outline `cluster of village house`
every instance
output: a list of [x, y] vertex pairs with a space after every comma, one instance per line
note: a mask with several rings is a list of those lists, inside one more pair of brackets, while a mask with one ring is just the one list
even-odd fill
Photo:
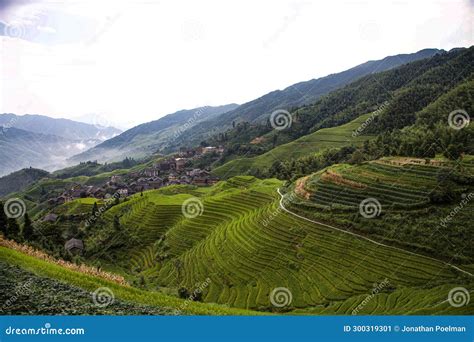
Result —
[[143, 170], [119, 175], [114, 175], [104, 184], [100, 186], [90, 186], [79, 184], [73, 186], [58, 197], [50, 199], [48, 203], [58, 205], [79, 198], [87, 197], [104, 198], [117, 194], [123, 197], [147, 190], [157, 189], [166, 186], [176, 184], [188, 184], [200, 186], [214, 185], [219, 179], [211, 175], [209, 171], [190, 168], [186, 166], [188, 161], [208, 153], [215, 152], [220, 154], [224, 152], [222, 147], [200, 147], [195, 149], [183, 149], [178, 153], [168, 159], [162, 160]]
[[[114, 175], [106, 183], [101, 186], [88, 186], [80, 184], [76, 184], [57, 197], [49, 199], [48, 203], [54, 205], [62, 204], [77, 198], [92, 197], [99, 199], [119, 196], [123, 197], [147, 190], [156, 189], [169, 185], [178, 184], [190, 184], [199, 186], [214, 185], [219, 179], [211, 175], [207, 170], [195, 169], [187, 167], [188, 161], [206, 154], [214, 152], [220, 154], [224, 152], [223, 147], [200, 147], [195, 149], [183, 149], [175, 155], [167, 159], [154, 163], [151, 167], [138, 171], [120, 175]], [[75, 238], [67, 240], [64, 246], [65, 250], [77, 255], [83, 252], [84, 246], [83, 241]], [[43, 217], [42, 222], [55, 222], [58, 218], [57, 214], [51, 212]]]

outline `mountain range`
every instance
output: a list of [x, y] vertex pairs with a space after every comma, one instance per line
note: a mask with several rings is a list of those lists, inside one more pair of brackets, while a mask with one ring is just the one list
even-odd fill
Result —
[[1, 175], [26, 167], [37, 167], [51, 171], [86, 161], [113, 162], [122, 160], [128, 156], [139, 159], [155, 153], [166, 154], [184, 146], [196, 146], [208, 140], [242, 122], [246, 122], [256, 125], [262, 124], [272, 112], [278, 109], [291, 110], [298, 107], [310, 105], [327, 94], [343, 87], [358, 79], [396, 68], [407, 63], [425, 59], [446, 51], [437, 49], [425, 49], [414, 53], [389, 56], [379, 60], [370, 61], [341, 72], [320, 78], [294, 84], [282, 90], [275, 90], [261, 97], [241, 105], [231, 104], [214, 107], [209, 106], [179, 111], [165, 116], [157, 120], [139, 125], [123, 132], [115, 128], [89, 124], [65, 119], [54, 119], [40, 115], [24, 115], [4, 114], [0, 115], [0, 126], [4, 127], [0, 141], [3, 148], [0, 154], [4, 161], [0, 169]]
[[[414, 53], [389, 56], [379, 60], [369, 61], [342, 72], [311, 80], [294, 84], [282, 90], [276, 90], [256, 99], [238, 106], [234, 104], [214, 108], [211, 107], [180, 111], [166, 116], [158, 120], [143, 124], [126, 131], [120, 135], [72, 158], [71, 161], [77, 162], [91, 160], [97, 160], [103, 162], [117, 161], [127, 157], [141, 157], [157, 151], [168, 152], [174, 151], [183, 146], [194, 146], [218, 133], [223, 132], [234, 124], [242, 121], [253, 122], [263, 122], [275, 109], [288, 109], [313, 103], [326, 94], [342, 87], [361, 77], [388, 70], [407, 63], [431, 57], [444, 51], [437, 49], [425, 49]], [[196, 113], [201, 113], [196, 120]]]
[[[33, 292], [7, 308], [7, 314], [112, 314], [135, 313], [190, 314], [401, 315], [468, 315], [474, 313], [474, 303], [467, 300], [457, 307], [449, 301], [453, 289], [462, 289], [466, 299], [473, 295], [474, 261], [472, 214], [474, 207], [474, 127], [469, 117], [474, 111], [474, 47], [435, 52], [431, 57], [416, 60], [382, 71], [366, 74], [308, 103], [288, 108], [288, 126], [275, 129], [265, 117], [285, 96], [278, 97], [264, 109], [246, 112], [236, 105], [181, 111], [127, 131], [80, 155], [86, 158], [108, 153], [146, 155], [146, 159], [127, 159], [112, 163], [85, 162], [51, 173], [30, 167], [0, 178], [0, 264], [9, 283], [18, 284], [29, 278], [45, 285], [40, 296]], [[64, 137], [28, 131], [4, 125], [0, 137], [9, 143], [9, 149], [30, 144], [35, 151], [49, 144], [63, 148], [69, 145]], [[88, 305], [92, 289], [105, 287], [113, 289], [112, 298], [129, 303], [127, 308], [112, 305], [101, 311]], [[177, 149], [166, 142], [178, 143], [188, 137], [199, 144], [180, 145], [187, 150], [165, 155], [167, 150]], [[24, 218], [7, 218], [12, 203], [23, 204]], [[275, 304], [275, 291], [284, 289], [286, 300], [283, 306]], [[71, 297], [81, 305], [71, 307]], [[35, 147], [35, 139], [41, 139], [41, 147]], [[208, 129], [203, 136], [199, 133], [203, 126]], [[368, 293], [372, 302], [365, 306]], [[8, 155], [21, 155], [13, 149]]]
[[0, 157], [2, 161], [0, 168], [0, 176], [26, 167], [36, 167], [51, 171], [68, 165], [67, 158], [85, 150], [122, 132], [114, 127], [105, 127], [87, 124], [65, 119], [56, 119], [40, 115], [30, 115], [0, 114]]
[[208, 106], [187, 110], [182, 110], [172, 114], [169, 114], [157, 120], [139, 125], [128, 130], [117, 136], [98, 145], [91, 149], [71, 158], [70, 162], [76, 162], [92, 160], [97, 160], [101, 162], [118, 161], [128, 157], [140, 158], [151, 154], [167, 147], [169, 142], [178, 139], [183, 133], [201, 122], [213, 119], [220, 115], [238, 107], [236, 103], [215, 107]]

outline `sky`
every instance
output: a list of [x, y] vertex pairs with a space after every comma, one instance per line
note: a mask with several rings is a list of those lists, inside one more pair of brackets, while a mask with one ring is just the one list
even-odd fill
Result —
[[231, 103], [244, 103], [277, 89], [282, 89], [294, 83], [320, 77], [347, 69], [363, 62], [401, 53], [411, 53], [426, 48], [450, 49], [456, 47], [467, 47], [473, 44], [474, 0], [384, 0], [354, 1], [280, 0], [49, 0], [39, 1], [17, 0], [0, 0], [0, 113], [37, 114], [81, 120], [124, 128], [157, 119], [176, 110]]

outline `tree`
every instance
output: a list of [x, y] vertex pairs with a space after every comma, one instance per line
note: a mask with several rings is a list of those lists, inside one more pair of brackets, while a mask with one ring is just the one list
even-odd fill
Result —
[[26, 213], [25, 213], [23, 226], [22, 231], [23, 238], [27, 241], [31, 241], [33, 240], [34, 232], [33, 226], [28, 214]]
[[349, 162], [352, 164], [360, 165], [361, 163], [365, 161], [365, 157], [363, 153], [359, 150], [357, 150], [352, 154], [351, 158]]
[[98, 211], [98, 207], [97, 202], [94, 202], [92, 209], [92, 216], [95, 216]]
[[4, 211], [4, 207], [2, 202], [0, 202], [0, 231], [5, 237], [7, 234], [7, 217]]
[[182, 287], [178, 289], [178, 294], [180, 298], [185, 299], [189, 297], [190, 295], [189, 291], [187, 291], [189, 290], [183, 287]]
[[277, 144], [278, 136], [277, 134], [274, 134], [272, 138], [272, 144], [273, 148], [275, 148]]
[[457, 160], [461, 158], [463, 150], [463, 146], [460, 144], [449, 144], [445, 152], [444, 151], [444, 156], [449, 159], [453, 160]]
[[18, 240], [18, 239], [20, 236], [20, 227], [15, 218], [8, 218], [7, 221], [7, 237], [11, 239]]
[[114, 230], [119, 231], [120, 229], [120, 224], [119, 217], [116, 215], [115, 214], [113, 224]]

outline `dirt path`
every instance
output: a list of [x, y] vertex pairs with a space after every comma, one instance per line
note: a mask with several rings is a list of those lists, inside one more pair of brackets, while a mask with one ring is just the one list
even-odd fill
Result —
[[416, 253], [396, 247], [384, 244], [380, 242], [373, 240], [362, 235], [347, 231], [343, 229], [307, 218], [291, 211], [284, 207], [283, 202], [283, 195], [278, 187], [277, 191], [281, 198], [279, 204], [281, 209], [290, 214], [306, 221], [336, 230], [356, 237], [368, 241], [377, 245], [393, 249], [414, 255], [435, 261], [436, 261], [453, 268], [459, 271], [472, 277], [474, 277], [474, 274], [464, 270], [454, 265], [435, 258], [430, 257], [420, 254]]

